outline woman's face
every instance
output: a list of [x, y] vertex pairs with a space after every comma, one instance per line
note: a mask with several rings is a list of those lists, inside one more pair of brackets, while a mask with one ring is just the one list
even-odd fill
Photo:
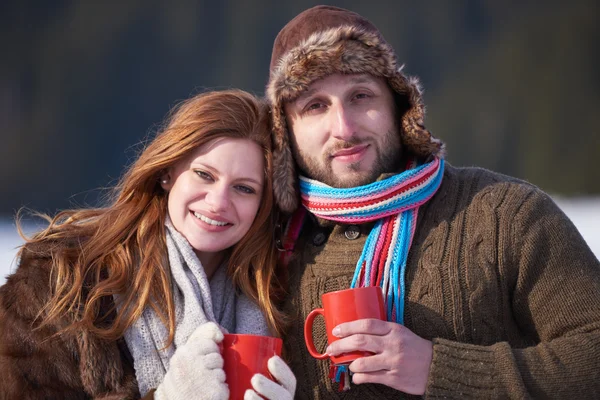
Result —
[[209, 260], [220, 259], [219, 253], [235, 244], [247, 233], [255, 218], [261, 201], [264, 183], [264, 159], [261, 148], [253, 141], [246, 139], [220, 138], [208, 143], [195, 151], [186, 159], [169, 170], [166, 183], [161, 183], [164, 189], [168, 191], [168, 212], [175, 229], [184, 236], [195, 250], [203, 264]]

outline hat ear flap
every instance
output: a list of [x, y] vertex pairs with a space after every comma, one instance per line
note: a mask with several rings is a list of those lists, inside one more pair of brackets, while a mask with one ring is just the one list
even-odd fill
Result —
[[425, 109], [422, 99], [422, 93], [418, 79], [413, 77], [406, 78], [399, 69], [396, 75], [388, 79], [388, 81], [394, 92], [403, 97], [408, 102], [406, 110], [402, 110], [404, 113], [401, 117], [399, 128], [403, 146], [412, 153], [420, 157], [426, 157], [435, 156], [443, 158], [445, 153], [445, 145], [441, 140], [437, 139], [428, 131], [424, 125]]
[[296, 169], [290, 145], [289, 135], [285, 118], [281, 107], [273, 109], [273, 139], [274, 143], [273, 158], [273, 179], [274, 197], [281, 211], [288, 213], [293, 213], [298, 206], [298, 201], [299, 193], [297, 189]]

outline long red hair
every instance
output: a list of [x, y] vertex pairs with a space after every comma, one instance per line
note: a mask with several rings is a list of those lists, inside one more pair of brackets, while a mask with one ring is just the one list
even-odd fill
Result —
[[[72, 321], [67, 330], [83, 327], [106, 339], [118, 339], [141, 314], [145, 306], [153, 307], [161, 317], [169, 330], [169, 343], [173, 338], [175, 327], [175, 314], [168, 268], [162, 268], [168, 261], [165, 239], [164, 225], [167, 212], [167, 194], [160, 186], [159, 177], [169, 168], [190, 155], [195, 149], [217, 138], [224, 137], [249, 139], [258, 144], [264, 153], [265, 184], [259, 210], [249, 231], [229, 252], [228, 271], [235, 285], [261, 307], [272, 333], [280, 335], [284, 318], [276, 306], [283, 293], [280, 275], [276, 269], [276, 250], [273, 237], [272, 148], [267, 105], [250, 94], [236, 89], [200, 94], [184, 102], [172, 112], [164, 128], [147, 146], [121, 179], [108, 206], [99, 208], [62, 211], [53, 218], [45, 216], [50, 226], [28, 239], [22, 250], [45, 248], [52, 259], [52, 296], [42, 315], [42, 323], [51, 323], [67, 317]], [[120, 304], [101, 316], [102, 306], [117, 293]]]

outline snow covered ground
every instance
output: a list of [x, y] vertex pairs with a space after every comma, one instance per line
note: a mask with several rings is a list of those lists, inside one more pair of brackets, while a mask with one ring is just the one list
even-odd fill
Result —
[[[556, 202], [571, 219], [579, 230], [596, 256], [600, 259], [600, 198], [555, 198]], [[4, 283], [6, 275], [14, 272], [16, 265], [15, 257], [17, 252], [17, 248], [22, 242], [17, 232], [13, 221], [4, 220], [0, 220], [0, 285]]]

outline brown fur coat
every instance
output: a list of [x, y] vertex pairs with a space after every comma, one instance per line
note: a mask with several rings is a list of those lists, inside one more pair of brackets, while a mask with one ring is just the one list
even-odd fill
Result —
[[0, 399], [133, 399], [139, 397], [132, 360], [124, 341], [111, 342], [99, 338], [84, 330], [68, 336], [52, 337], [60, 328], [59, 324], [37, 329], [38, 324], [36, 317], [50, 296], [50, 258], [44, 255], [44, 249], [28, 248], [23, 252], [19, 268], [0, 289]]

